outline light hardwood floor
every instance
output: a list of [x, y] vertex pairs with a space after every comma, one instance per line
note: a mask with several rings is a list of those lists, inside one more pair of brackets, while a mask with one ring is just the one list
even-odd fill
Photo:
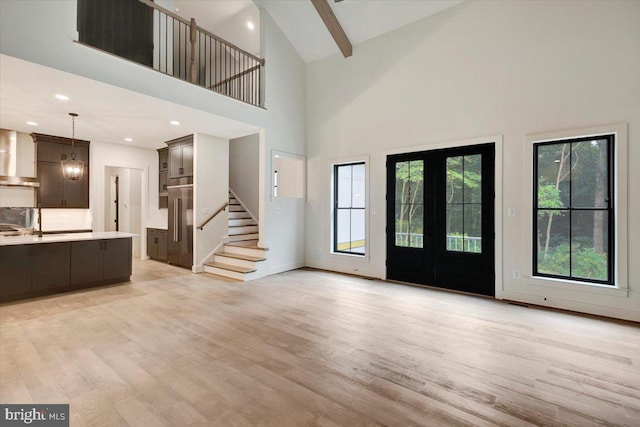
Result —
[[71, 403], [71, 425], [156, 426], [216, 425], [245, 426], [469, 425], [546, 426], [640, 425], [640, 329], [638, 325], [506, 304], [493, 300], [309, 270], [299, 270], [245, 283], [231, 282], [149, 261], [136, 261], [132, 283], [0, 306], [0, 403]]

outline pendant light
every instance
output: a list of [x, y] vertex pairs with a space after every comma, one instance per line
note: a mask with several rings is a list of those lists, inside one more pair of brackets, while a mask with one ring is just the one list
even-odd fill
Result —
[[84, 170], [84, 162], [76, 159], [76, 156], [74, 148], [75, 138], [75, 118], [79, 115], [75, 113], [68, 113], [72, 118], [72, 126], [71, 153], [69, 159], [65, 159], [61, 161], [63, 174], [64, 178], [73, 181], [77, 181], [82, 179]]

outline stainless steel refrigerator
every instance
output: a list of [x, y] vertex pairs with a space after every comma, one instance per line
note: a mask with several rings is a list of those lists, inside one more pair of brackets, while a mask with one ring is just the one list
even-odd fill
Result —
[[193, 184], [188, 184], [184, 185], [168, 186], [168, 263], [188, 268], [192, 268], [193, 262], [193, 232], [194, 228], [193, 197]]

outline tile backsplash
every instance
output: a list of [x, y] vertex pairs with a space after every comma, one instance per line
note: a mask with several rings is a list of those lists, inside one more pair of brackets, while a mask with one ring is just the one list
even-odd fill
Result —
[[90, 209], [57, 209], [42, 209], [42, 228], [44, 232], [56, 231], [88, 230], [92, 229], [92, 217]]

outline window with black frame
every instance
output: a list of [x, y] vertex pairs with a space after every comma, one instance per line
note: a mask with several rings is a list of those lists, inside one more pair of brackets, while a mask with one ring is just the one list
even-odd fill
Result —
[[333, 251], [337, 253], [343, 253], [357, 255], [365, 255], [366, 234], [365, 202], [365, 184], [366, 170], [364, 162], [334, 165], [334, 204]]
[[534, 143], [534, 168], [533, 275], [608, 285], [614, 285], [613, 269], [614, 257], [614, 193], [613, 189], [614, 165], [613, 159], [614, 147], [614, 135], [600, 136]]

